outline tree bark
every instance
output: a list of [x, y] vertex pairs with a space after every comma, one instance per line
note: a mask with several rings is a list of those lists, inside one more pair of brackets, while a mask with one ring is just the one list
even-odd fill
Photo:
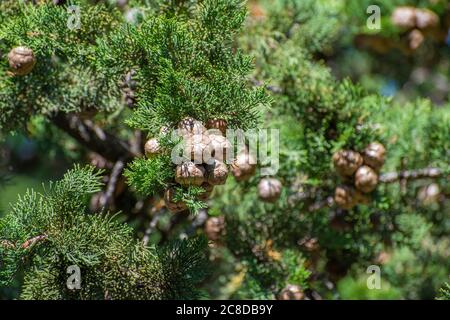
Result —
[[105, 131], [89, 120], [83, 120], [73, 114], [65, 114], [59, 113], [51, 118], [52, 123], [75, 139], [81, 144], [91, 150], [101, 155], [106, 159], [115, 163], [122, 159], [125, 163], [135, 156], [131, 150], [129, 144], [126, 142], [121, 140], [112, 134]]
[[423, 168], [425, 169], [408, 170], [397, 172], [383, 173], [379, 178], [380, 183], [391, 183], [395, 182], [399, 180], [410, 180], [428, 178], [437, 178], [442, 176], [444, 172], [438, 168]]

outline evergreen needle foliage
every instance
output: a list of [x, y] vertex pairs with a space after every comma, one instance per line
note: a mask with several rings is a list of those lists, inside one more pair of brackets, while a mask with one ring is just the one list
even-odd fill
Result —
[[[433, 256], [442, 267], [430, 266], [429, 272], [440, 270], [439, 281], [445, 281], [448, 265], [442, 250], [433, 247], [425, 248], [423, 241], [434, 241], [448, 246], [441, 236], [448, 233], [448, 214], [440, 215], [439, 210], [448, 211], [448, 201], [443, 201], [436, 209], [419, 205], [413, 200], [406, 202], [405, 197], [414, 198], [414, 183], [410, 183], [411, 190], [402, 197], [396, 184], [379, 187], [368, 204], [345, 210], [329, 205], [336, 187], [345, 182], [337, 175], [332, 163], [332, 154], [341, 149], [363, 150], [371, 141], [378, 141], [387, 146], [389, 156], [383, 170], [398, 170], [404, 158], [408, 158], [408, 168], [435, 166], [445, 172], [443, 177], [435, 181], [448, 191], [448, 181], [445, 177], [449, 171], [448, 156], [449, 116], [448, 107], [440, 109], [431, 108], [429, 101], [421, 100], [405, 105], [398, 105], [377, 94], [371, 94], [348, 79], [337, 81], [327, 66], [315, 58], [318, 52], [326, 52], [337, 35], [335, 18], [339, 13], [337, 9], [315, 1], [262, 1], [263, 19], [254, 19], [240, 38], [243, 47], [256, 56], [257, 66], [255, 77], [258, 81], [267, 83], [273, 94], [273, 106], [265, 115], [267, 127], [280, 129], [280, 169], [276, 176], [285, 186], [279, 200], [274, 204], [261, 202], [258, 197], [257, 184], [261, 177], [257, 176], [246, 183], [228, 185], [220, 200], [213, 204], [215, 212], [223, 212], [227, 225], [226, 243], [229, 250], [240, 259], [247, 269], [246, 277], [236, 296], [241, 297], [258, 296], [257, 292], [264, 291], [268, 297], [275, 297], [288, 284], [299, 283], [303, 288], [321, 291], [323, 284], [308, 279], [307, 265], [315, 271], [316, 278], [326, 274], [331, 281], [337, 282], [351, 271], [363, 275], [371, 260], [374, 265], [380, 251], [398, 247], [404, 250], [423, 250], [423, 254]], [[391, 265], [385, 268], [389, 281], [401, 288], [406, 296], [417, 299], [414, 290], [406, 285], [406, 279], [395, 274], [393, 267], [399, 257], [395, 256]], [[291, 270], [283, 258], [288, 252], [301, 260], [306, 257], [309, 262], [300, 264], [300, 270]], [[317, 27], [326, 32], [317, 32]], [[291, 251], [294, 246], [300, 250]], [[439, 287], [438, 281], [432, 285]]]
[[[363, 298], [448, 299], [449, 241], [450, 110], [448, 80], [450, 11], [445, 1], [250, 0], [134, 0], [72, 0], [58, 6], [51, 0], [30, 1], [0, 0], [0, 141], [0, 201], [8, 184], [21, 179], [20, 170], [47, 165], [53, 177], [71, 167], [60, 180], [46, 185], [41, 192], [30, 189], [8, 208], [2, 204], [0, 215], [0, 298], [45, 299], [187, 299], [210, 298], [270, 299], [282, 298], [286, 288], [294, 288], [302, 299]], [[183, 186], [175, 182], [176, 168], [170, 155], [181, 141], [171, 133], [188, 117], [206, 124], [211, 120], [226, 121], [228, 129], [279, 129], [279, 166], [275, 177], [282, 185], [278, 200], [269, 202], [259, 192], [259, 184], [265, 177], [259, 169], [247, 180], [232, 179], [231, 168], [224, 186]], [[355, 177], [342, 177], [333, 164], [333, 155], [342, 149], [361, 152], [372, 142], [380, 142], [387, 150], [383, 167], [373, 169], [377, 179], [376, 188], [347, 208], [339, 206], [334, 196], [338, 186], [355, 186]], [[428, 30], [409, 30], [396, 27], [391, 16], [396, 8], [406, 5], [431, 10], [439, 23]], [[20, 46], [31, 49], [37, 62], [27, 75], [14, 74], [7, 53]], [[368, 291], [366, 283], [368, 265], [381, 267], [383, 291]], [[381, 31], [367, 29], [367, 7], [370, 3], [381, 7]], [[418, 50], [405, 49], [411, 31], [420, 32], [424, 39]], [[81, 289], [69, 289], [70, 268], [76, 266], [81, 271]], [[179, 213], [169, 213], [164, 191], [173, 191], [173, 205]], [[147, 150], [146, 141], [154, 138], [159, 145], [158, 151]], [[391, 98], [383, 94], [393, 88], [401, 93]], [[68, 6], [76, 6], [80, 11], [71, 12]]]
[[[101, 189], [100, 174], [91, 167], [82, 168], [76, 167], [64, 175], [63, 179], [50, 185], [42, 195], [31, 190], [17, 201], [9, 213], [0, 220], [0, 247], [1, 277], [2, 285], [7, 285], [19, 270], [24, 271], [24, 283], [21, 295], [23, 299], [186, 299], [199, 297], [195, 286], [203, 277], [206, 271], [204, 251], [206, 247], [206, 238], [196, 238], [175, 243], [170, 246], [158, 249], [146, 246], [133, 238], [133, 232], [130, 227], [117, 221], [114, 216], [106, 213], [88, 214], [86, 208], [86, 202], [91, 194]], [[77, 265], [81, 272], [82, 286], [80, 290], [69, 290], [66, 284], [68, 278], [67, 267]]]

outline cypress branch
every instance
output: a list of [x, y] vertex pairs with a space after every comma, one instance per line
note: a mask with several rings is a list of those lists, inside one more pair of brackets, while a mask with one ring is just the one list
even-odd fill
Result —
[[85, 146], [109, 160], [115, 162], [121, 159], [131, 159], [135, 156], [131, 151], [128, 143], [119, 139], [112, 134], [105, 131], [90, 121], [82, 120], [78, 116], [70, 114], [66, 115], [61, 113], [58, 113], [51, 118], [52, 122], [58, 127]]

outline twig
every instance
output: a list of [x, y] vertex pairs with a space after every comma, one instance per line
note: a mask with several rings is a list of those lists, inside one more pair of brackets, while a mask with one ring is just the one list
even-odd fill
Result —
[[142, 154], [143, 146], [143, 141], [144, 137], [142, 131], [139, 130], [135, 130], [133, 136], [130, 140], [130, 149], [133, 153], [137, 155], [141, 155]]
[[135, 156], [126, 142], [121, 140], [112, 134], [105, 131], [88, 119], [84, 121], [74, 114], [66, 114], [58, 113], [51, 118], [51, 120], [56, 126], [67, 133], [83, 145], [107, 159], [111, 161], [115, 162], [121, 159], [127, 160]]
[[191, 236], [195, 233], [197, 229], [203, 227], [203, 226], [208, 218], [208, 213], [207, 209], [200, 209], [197, 215], [193, 218], [191, 223], [185, 232], [186, 235]]
[[[43, 235], [39, 235], [29, 239], [24, 242], [20, 247], [24, 249], [26, 249], [34, 245], [39, 242], [44, 240], [48, 238], [48, 235], [44, 234]], [[0, 242], [0, 246], [1, 246], [8, 249], [15, 249], [16, 247], [16, 245], [12, 242], [8, 240], [1, 240]]]
[[47, 239], [48, 236], [45, 234], [41, 235], [39, 235], [32, 238], [23, 243], [21, 247], [24, 249], [28, 248], [34, 245], [39, 242], [44, 240]]
[[408, 180], [428, 178], [439, 178], [444, 174], [443, 171], [437, 168], [423, 168], [425, 169], [408, 170], [397, 172], [383, 173], [379, 178], [380, 183], [391, 183], [395, 182], [399, 180]]
[[[407, 205], [407, 202], [405, 198], [407, 192], [407, 188], [408, 180], [401, 176], [399, 180], [398, 179], [400, 190], [400, 199], [404, 205]], [[407, 164], [407, 158], [403, 157], [401, 157], [400, 166], [400, 172], [404, 172]]]
[[120, 160], [115, 163], [111, 172], [105, 193], [104, 193], [100, 199], [100, 205], [101, 207], [105, 207], [110, 204], [116, 189], [117, 183], [120, 177], [124, 167], [124, 161]]
[[163, 215], [164, 214], [164, 210], [159, 210], [153, 217], [149, 224], [148, 228], [145, 231], [143, 239], [143, 244], [146, 246], [148, 244], [150, 237], [150, 236], [154, 231], [155, 230], [160, 219]]
[[[397, 172], [393, 172], [382, 174], [379, 178], [379, 183], [392, 183], [401, 180], [405, 181], [410, 180], [416, 179], [433, 178], [438, 178], [444, 175], [444, 173], [441, 169], [435, 168], [425, 168], [423, 169], [412, 170], [408, 170]], [[307, 191], [303, 191], [295, 193], [288, 198], [288, 202], [291, 206], [301, 201], [305, 201], [314, 200], [316, 197], [316, 193], [311, 191], [305, 190]], [[334, 200], [332, 196], [330, 196], [325, 199], [311, 204], [308, 208], [309, 211], [316, 211], [326, 207], [332, 207], [334, 204]]]

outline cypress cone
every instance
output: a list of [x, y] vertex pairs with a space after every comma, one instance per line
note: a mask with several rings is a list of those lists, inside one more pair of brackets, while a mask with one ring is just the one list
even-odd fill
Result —
[[380, 143], [376, 142], [371, 142], [365, 149], [363, 154], [364, 162], [367, 165], [371, 167], [376, 170], [379, 170], [383, 165], [385, 161], [386, 150], [384, 146]]
[[174, 200], [175, 193], [175, 189], [173, 188], [169, 188], [165, 191], [164, 198], [165, 204], [169, 211], [173, 213], [177, 213], [186, 210], [187, 208], [186, 204], [183, 202]]
[[193, 186], [201, 186], [205, 181], [205, 170], [203, 166], [194, 164], [193, 162], [186, 162], [177, 166], [176, 170], [175, 181], [181, 185], [186, 186], [192, 185]]
[[280, 196], [282, 190], [282, 186], [281, 182], [277, 179], [273, 178], [264, 178], [259, 182], [258, 186], [258, 190], [259, 198], [264, 201], [267, 202], [275, 202]]
[[8, 55], [9, 64], [14, 74], [21, 76], [26, 75], [30, 73], [34, 67], [36, 60], [32, 49], [25, 47], [20, 46], [12, 49]]
[[300, 286], [296, 285], [289, 284], [279, 293], [278, 298], [278, 300], [303, 300], [304, 298], [304, 293]]
[[220, 216], [216, 217], [211, 217], [206, 221], [204, 230], [206, 235], [209, 240], [214, 241], [218, 241], [224, 235], [225, 227], [225, 221], [224, 216]]
[[233, 162], [231, 166], [233, 175], [237, 181], [243, 181], [247, 180], [252, 176], [253, 176], [256, 170], [256, 160], [246, 149], [238, 154], [236, 158]]
[[206, 168], [207, 182], [212, 185], [221, 185], [225, 184], [226, 181], [228, 176], [228, 169], [226, 165], [222, 162], [218, 160], [215, 160], [213, 164], [209, 166], [209, 164], [205, 166]]
[[152, 138], [147, 141], [144, 147], [145, 154], [148, 159], [149, 157], [149, 159], [159, 154], [160, 154], [161, 150], [160, 144], [156, 138]]
[[356, 170], [363, 164], [363, 158], [358, 152], [350, 150], [340, 150], [334, 154], [332, 158], [334, 166], [339, 174], [342, 176], [349, 176], [353, 175]]
[[220, 131], [224, 136], [226, 133], [227, 125], [227, 121], [223, 119], [218, 118], [214, 118], [207, 121], [206, 126], [207, 129], [215, 129], [220, 130]]
[[370, 167], [365, 165], [359, 168], [355, 174], [355, 185], [357, 189], [365, 193], [369, 193], [373, 191], [376, 187], [378, 183], [378, 176], [374, 170]]

